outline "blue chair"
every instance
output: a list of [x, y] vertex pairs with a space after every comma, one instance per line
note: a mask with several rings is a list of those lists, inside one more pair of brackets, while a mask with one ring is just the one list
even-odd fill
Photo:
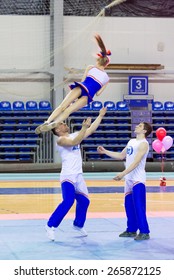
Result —
[[8, 101], [1, 101], [0, 104], [0, 110], [3, 111], [12, 111], [11, 103]]
[[106, 106], [108, 111], [112, 111], [116, 110], [116, 107], [114, 102], [112, 101], [106, 101], [104, 102], [104, 106], [105, 108]]
[[[82, 124], [84, 120], [83, 116], [79, 115], [77, 115], [75, 116], [79, 118], [74, 118], [71, 122], [71, 124], [80, 124], [81, 125]], [[85, 115], [85, 114], [84, 113], [84, 115]]]
[[116, 129], [116, 128], [115, 124], [111, 124], [113, 123], [109, 124], [105, 125], [107, 126], [103, 126], [103, 130], [105, 131], [109, 131], [107, 132], [111, 131], [115, 131]]
[[90, 135], [90, 138], [93, 138], [95, 141], [96, 137], [98, 140], [98, 138], [102, 138], [106, 136], [102, 133], [94, 133]]
[[125, 125], [118, 125], [117, 128], [118, 130], [123, 131], [129, 131], [129, 126]]
[[18, 122], [18, 124], [29, 124], [30, 122], [30, 120], [28, 120], [22, 119], [24, 120], [19, 119]]
[[32, 149], [28, 147], [21, 147], [23, 148], [19, 148], [19, 152], [25, 152], [23, 153], [27, 152], [31, 152]]
[[29, 132], [27, 135], [26, 133], [26, 138], [38, 139], [39, 137], [39, 135], [34, 134], [36, 133], [32, 133], [30, 134]]
[[24, 155], [19, 155], [19, 161], [31, 161], [31, 155], [23, 154]]
[[126, 102], [124, 101], [118, 101], [116, 104], [116, 109], [119, 111], [129, 111], [129, 109]]
[[12, 131], [16, 130], [14, 126], [8, 125], [4, 125], [2, 128], [3, 133], [5, 131]]
[[101, 101], [93, 101], [91, 105], [91, 109], [94, 111], [99, 111], [103, 106]]
[[99, 154], [90, 154], [87, 156], [88, 160], [100, 160], [101, 159], [101, 155]]
[[170, 101], [166, 101], [164, 104], [164, 109], [168, 111], [171, 110], [169, 111], [174, 111], [174, 102]]
[[162, 102], [158, 101], [153, 101], [152, 106], [152, 110], [157, 111], [163, 111], [164, 109]]
[[25, 111], [25, 109], [24, 102], [22, 101], [14, 101], [13, 104], [13, 110], [16, 111]]
[[130, 120], [129, 119], [125, 119], [121, 118], [123, 119], [117, 119], [117, 123], [120, 124], [124, 125], [127, 124], [127, 125], [130, 124]]
[[26, 104], [26, 110], [29, 111], [37, 111], [38, 109], [38, 105], [36, 101], [27, 101]]
[[4, 124], [8, 124], [11, 125], [9, 124], [13, 125], [17, 123], [17, 121], [16, 120], [6, 119], [4, 120]]
[[107, 138], [103, 139], [97, 138], [99, 139], [95, 139], [95, 143], [98, 145], [106, 145], [107, 143], [108, 138], [107, 140]]
[[115, 124], [115, 120], [114, 119], [106, 118], [108, 119], [103, 119], [102, 122], [102, 124], [113, 124], [114, 125]]
[[35, 117], [36, 115], [37, 114], [37, 116], [41, 117], [42, 119], [43, 117], [43, 121], [47, 119], [49, 117], [50, 113], [50, 111], [45, 111], [47, 110], [43, 111], [45, 110], [41, 111], [40, 110], [38, 114], [36, 113], [37, 112], [33, 113], [30, 111], [31, 112], [27, 111], [31, 114], [28, 115], [31, 116]]
[[97, 148], [95, 147], [86, 147], [85, 150], [87, 152], [92, 152], [90, 153], [97, 152]]
[[79, 110], [81, 111], [90, 111], [91, 109], [91, 104], [88, 104], [86, 105]]
[[22, 147], [20, 146], [24, 144], [24, 140], [20, 139], [16, 140], [14, 138], [13, 143], [16, 147], [17, 146]]
[[[24, 139], [22, 138], [26, 138], [26, 134], [22, 133], [15, 133], [15, 138], [19, 138], [17, 139], [21, 138]], [[23, 140], [22, 139], [22, 141], [23, 141]], [[22, 144], [22, 143], [21, 142], [21, 144]]]
[[4, 151], [7, 153], [15, 153], [16, 151], [16, 149], [12, 147], [7, 147], [9, 148], [4, 148]]
[[7, 161], [17, 161], [18, 160], [18, 156], [16, 155], [10, 154], [8, 154], [4, 156], [4, 160]]
[[27, 126], [17, 126], [16, 129], [16, 131], [23, 131], [24, 133], [29, 130], [29, 127]]
[[3, 130], [0, 135], [1, 135], [1, 140], [3, 138], [8, 139], [12, 139], [13, 138], [13, 134], [9, 134], [7, 131], [7, 133], [3, 133]]
[[37, 140], [33, 140], [35, 139], [31, 140], [26, 140], [25, 144], [28, 145], [37, 145]]
[[125, 132], [120, 132], [117, 136], [117, 138], [124, 138], [122, 139], [127, 138], [125, 139], [130, 138], [131, 135], [129, 133]]
[[95, 139], [88, 139], [90, 138], [83, 140], [82, 144], [83, 142], [83, 145], [90, 145], [91, 146], [96, 144]]
[[32, 124], [39, 125], [43, 123], [43, 121], [41, 120], [34, 119], [32, 122]]
[[[118, 140], [116, 139], [109, 139], [108, 142], [109, 145], [114, 145], [118, 144]], [[109, 149], [110, 150], [111, 150], [110, 146]], [[121, 144], [120, 143], [120, 145], [121, 145]]]
[[43, 100], [45, 101], [40, 101], [39, 104], [39, 110], [46, 111], [51, 111], [52, 109], [51, 105], [49, 101]]
[[116, 136], [115, 133], [109, 133], [109, 132], [104, 136], [102, 137], [104, 137], [108, 140], [109, 139], [110, 140], [111, 138], [111, 140], [115, 139]]
[[[4, 146], [11, 147], [12, 145], [12, 141], [1, 141], [0, 144], [0, 146]], [[4, 138], [4, 140], [5, 140], [5, 139]]]

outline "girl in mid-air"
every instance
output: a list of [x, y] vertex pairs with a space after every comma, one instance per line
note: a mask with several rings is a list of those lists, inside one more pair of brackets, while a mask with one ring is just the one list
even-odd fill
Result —
[[110, 61], [108, 56], [111, 55], [111, 52], [106, 50], [105, 46], [100, 36], [97, 34], [95, 38], [99, 47], [101, 51], [97, 55], [97, 57], [95, 66], [91, 65], [88, 66], [85, 71], [81, 82], [75, 82], [69, 86], [71, 90], [67, 95], [62, 102], [52, 113], [45, 122], [36, 128], [35, 133], [37, 134], [48, 131], [52, 129], [58, 125], [56, 124], [63, 121], [68, 118], [71, 113], [75, 112], [83, 107], [93, 101], [94, 94], [95, 95], [99, 96], [105, 88], [109, 82], [109, 78], [105, 70]]

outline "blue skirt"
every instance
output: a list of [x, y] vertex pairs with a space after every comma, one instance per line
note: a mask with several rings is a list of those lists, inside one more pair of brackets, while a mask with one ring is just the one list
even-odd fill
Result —
[[86, 81], [80, 82], [75, 82], [69, 86], [71, 90], [77, 87], [80, 87], [81, 89], [81, 96], [87, 96], [88, 100], [88, 104], [92, 102], [93, 100], [93, 98], [96, 93], [97, 92], [101, 89], [101, 85], [93, 79], [90, 77], [88, 77], [84, 80]]

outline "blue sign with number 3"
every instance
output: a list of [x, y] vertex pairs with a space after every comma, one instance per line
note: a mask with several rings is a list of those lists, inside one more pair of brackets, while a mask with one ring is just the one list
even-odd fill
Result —
[[148, 93], [148, 76], [129, 76], [129, 94], [132, 95], [147, 95]]

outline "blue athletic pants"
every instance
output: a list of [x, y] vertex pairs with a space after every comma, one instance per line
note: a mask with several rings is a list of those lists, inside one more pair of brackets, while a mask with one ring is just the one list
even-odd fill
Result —
[[145, 185], [142, 183], [138, 183], [133, 187], [132, 192], [126, 195], [125, 198], [125, 207], [127, 218], [127, 231], [130, 232], [136, 232], [139, 228], [140, 233], [150, 233], [149, 228], [146, 216], [146, 194]]
[[86, 220], [86, 215], [88, 207], [90, 202], [88, 198], [85, 196], [81, 194], [75, 192], [75, 189], [73, 184], [67, 181], [64, 181], [61, 186], [63, 199], [62, 201], [54, 211], [49, 219], [48, 223], [47, 223], [49, 227], [58, 227], [61, 222], [70, 209], [74, 203], [75, 199], [76, 200], [76, 204], [75, 219], [73, 223], [74, 225], [82, 228], [83, 227]]

